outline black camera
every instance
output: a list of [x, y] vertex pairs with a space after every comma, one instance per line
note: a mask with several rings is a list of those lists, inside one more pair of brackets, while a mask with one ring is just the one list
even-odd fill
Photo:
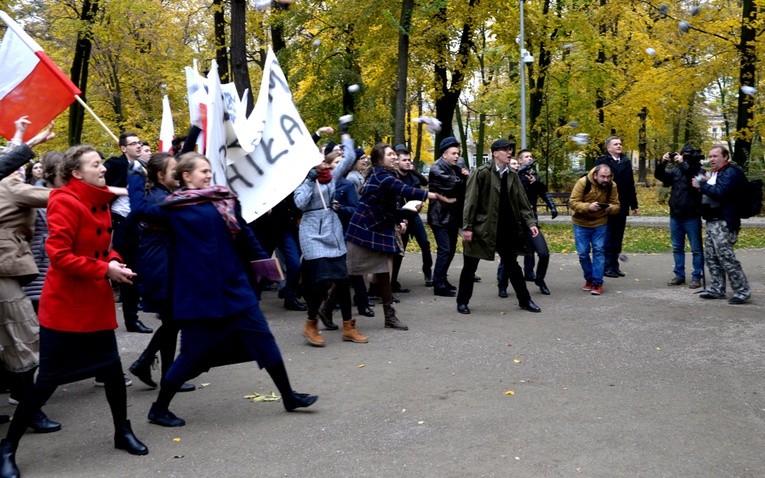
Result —
[[679, 154], [683, 157], [683, 161], [688, 162], [699, 162], [705, 158], [700, 149], [696, 149], [689, 145], [683, 147], [680, 153], [675, 152], [671, 152], [667, 153], [670, 161], [673, 161], [675, 156]]

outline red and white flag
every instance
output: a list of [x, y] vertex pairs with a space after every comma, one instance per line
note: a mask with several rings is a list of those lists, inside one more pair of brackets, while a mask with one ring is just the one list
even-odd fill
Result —
[[70, 105], [81, 92], [74, 84], [42, 50], [40, 46], [13, 20], [4, 12], [0, 10], [0, 19], [8, 26], [0, 46], [0, 135], [10, 139], [15, 132], [14, 121], [25, 114], [31, 122], [25, 133], [25, 140], [34, 136]]
[[174, 124], [168, 96], [164, 95], [162, 102], [163, 106], [163, 111], [159, 137], [158, 152], [169, 152], [172, 147], [172, 141], [174, 137]]

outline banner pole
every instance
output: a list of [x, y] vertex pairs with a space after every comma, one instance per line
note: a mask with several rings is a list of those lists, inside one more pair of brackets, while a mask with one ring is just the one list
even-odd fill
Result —
[[115, 142], [119, 143], [119, 139], [96, 114], [81, 98], [79, 95], [74, 95], [75, 98], [85, 109], [98, 123], [114, 140]]

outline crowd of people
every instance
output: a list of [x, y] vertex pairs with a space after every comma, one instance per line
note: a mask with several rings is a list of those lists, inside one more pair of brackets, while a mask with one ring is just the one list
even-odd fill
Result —
[[[541, 198], [555, 219], [558, 213], [528, 149], [515, 152], [515, 145], [504, 138], [491, 143], [491, 160], [470, 171], [460, 157], [460, 143], [453, 136], [442, 139], [427, 177], [415, 170], [407, 145], [376, 144], [367, 151], [356, 147], [345, 122], [340, 128], [340, 142], [320, 144], [322, 136], [335, 135], [334, 127], [320, 127], [313, 136], [317, 144], [316, 163], [296, 190], [252, 223], [245, 223], [237, 196], [224, 186], [212, 185], [211, 160], [193, 150], [195, 129], [170, 152], [151, 153], [151, 146], [129, 130], [119, 136], [120, 155], [107, 159], [90, 145], [77, 145], [64, 152], [48, 152], [36, 163], [31, 148], [52, 138], [51, 125], [26, 143], [22, 140], [28, 121], [21, 117], [16, 123], [17, 133], [0, 157], [0, 293], [2, 361], [16, 411], [0, 448], [0, 477], [20, 476], [14, 455], [26, 429], [45, 434], [63, 428], [41, 410], [59, 385], [94, 377], [103, 387], [112, 414], [115, 447], [139, 456], [150, 451], [133, 433], [127, 414], [126, 389], [132, 382], [123, 370], [116, 339], [118, 295], [127, 332], [153, 334], [146, 348], [128, 369], [138, 380], [159, 392], [147, 415], [150, 423], [166, 427], [184, 426], [185, 421], [169, 410], [176, 393], [194, 391], [191, 380], [213, 367], [253, 361], [272, 377], [287, 411], [311, 406], [319, 397], [293, 390], [278, 346], [259, 305], [262, 292], [276, 290], [288, 313], [306, 313], [302, 334], [309, 346], [326, 347], [323, 331], [339, 330], [332, 317], [338, 308], [342, 319], [341, 341], [368, 344], [353, 315], [375, 317], [376, 298], [382, 306], [383, 328], [409, 330], [393, 306], [411, 291], [398, 277], [409, 239], [414, 236], [421, 250], [423, 282], [437, 297], [455, 297], [457, 313], [469, 314], [479, 260], [501, 259], [497, 273], [499, 298], [508, 298], [507, 286], [512, 284], [520, 309], [538, 314], [542, 310], [532, 299], [526, 283], [533, 282], [544, 296], [552, 293], [545, 280], [551, 255], [539, 225], [535, 206]], [[670, 287], [685, 284], [685, 235], [694, 254], [690, 288], [702, 287], [704, 261], [710, 271], [710, 288], [700, 295], [706, 299], [726, 299], [726, 276], [733, 290], [730, 304], [746, 303], [752, 292], [733, 250], [740, 224], [735, 196], [746, 178], [722, 145], [709, 151], [711, 172], [706, 174], [691, 146], [674, 156], [664, 155], [655, 176], [670, 187], [670, 217], [674, 266]], [[570, 195], [574, 240], [585, 282], [582, 290], [594, 295], [604, 294], [604, 278], [624, 277], [619, 265], [627, 213], [639, 213], [631, 162], [622, 152], [621, 138], [609, 137], [605, 144], [607, 154], [576, 183]], [[250, 262], [274, 257], [283, 264], [284, 280], [275, 282], [256, 276]], [[460, 237], [464, 245], [458, 287], [447, 277]], [[157, 315], [161, 323], [156, 332], [138, 319], [139, 310]], [[151, 370], [158, 354], [161, 359], [161, 375], [156, 381]], [[435, 262], [424, 223], [428, 225], [436, 244]], [[702, 253], [701, 218], [708, 224]], [[420, 212], [429, 200], [425, 222]]]

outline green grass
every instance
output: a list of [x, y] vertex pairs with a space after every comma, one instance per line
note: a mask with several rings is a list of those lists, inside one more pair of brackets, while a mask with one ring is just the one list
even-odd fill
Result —
[[[623, 245], [623, 253], [660, 253], [671, 252], [669, 228], [627, 225]], [[550, 224], [543, 224], [542, 229], [550, 251], [556, 253], [571, 253], [575, 252], [573, 237], [573, 229], [569, 216], [560, 216], [565, 222]], [[765, 231], [761, 228], [742, 228], [736, 247], [741, 249], [746, 248], [765, 248]], [[419, 252], [419, 248], [412, 238], [407, 247], [407, 252]], [[430, 229], [426, 224], [426, 230], [428, 234], [432, 250], [435, 250], [435, 242]], [[457, 252], [462, 254], [462, 241], [458, 239]]]

